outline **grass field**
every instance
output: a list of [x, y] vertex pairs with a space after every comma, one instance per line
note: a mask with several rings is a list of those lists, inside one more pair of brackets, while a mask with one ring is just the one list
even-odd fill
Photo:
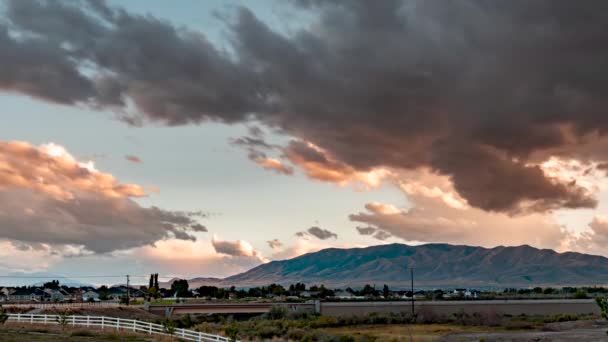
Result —
[[375, 341], [392, 341], [396, 342], [405, 341], [426, 342], [439, 340], [443, 336], [455, 333], [471, 333], [500, 331], [500, 328], [464, 326], [449, 324], [416, 324], [412, 325], [385, 325], [381, 326], [375, 325], [368, 325], [323, 329], [325, 332], [336, 335], [348, 335], [357, 338], [363, 337]]
[[0, 327], [0, 341], [7, 342], [21, 342], [25, 341], [32, 342], [57, 342], [61, 341], [80, 342], [93, 342], [120, 341], [143, 342], [169, 341], [169, 338], [150, 338], [146, 336], [140, 336], [128, 334], [97, 331], [77, 330], [70, 330], [62, 331], [58, 329], [52, 329], [32, 327], [18, 328], [17, 327]]

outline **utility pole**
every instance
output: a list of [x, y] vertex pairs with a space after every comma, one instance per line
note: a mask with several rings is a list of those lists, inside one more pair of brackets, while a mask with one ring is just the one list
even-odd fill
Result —
[[411, 306], [412, 318], [413, 318], [415, 314], [414, 299], [414, 278], [413, 267], [410, 268], [411, 282], [411, 295], [412, 293], [411, 302]]
[[127, 293], [126, 304], [128, 307], [130, 300], [130, 276], [128, 275], [126, 275], [127, 281]]

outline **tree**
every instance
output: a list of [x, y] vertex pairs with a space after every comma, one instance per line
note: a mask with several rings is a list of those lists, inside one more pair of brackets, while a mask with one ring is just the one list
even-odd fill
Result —
[[154, 288], [154, 274], [151, 274], [150, 276], [148, 289], [150, 289]]
[[108, 287], [104, 285], [102, 285], [99, 289], [99, 299], [102, 300], [107, 300], [109, 296]]
[[160, 289], [158, 281], [158, 273], [157, 273], [155, 274], [154, 275], [154, 287], [158, 290]]
[[390, 293], [389, 287], [385, 284], [384, 283], [383, 290], [383, 296], [386, 300], [389, 297]]
[[375, 288], [368, 284], [367, 283], [361, 291], [361, 294], [364, 296], [374, 296], [376, 295], [376, 291]]
[[43, 284], [43, 288], [55, 290], [58, 290], [60, 286], [59, 284], [60, 284], [58, 280], [52, 280], [51, 282], [47, 282]]
[[183, 279], [179, 279], [174, 281], [171, 285], [171, 292], [177, 297], [188, 297], [189, 295], [189, 285], [187, 280]]

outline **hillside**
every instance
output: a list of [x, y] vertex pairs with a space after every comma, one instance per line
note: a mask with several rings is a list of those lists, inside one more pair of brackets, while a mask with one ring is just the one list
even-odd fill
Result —
[[360, 286], [367, 283], [384, 284], [395, 286], [408, 286], [410, 279], [409, 267], [415, 268], [415, 283], [417, 287], [453, 287], [457, 286], [476, 287], [520, 287], [550, 285], [599, 285], [608, 284], [608, 258], [571, 252], [561, 253], [546, 249], [538, 249], [528, 246], [486, 248], [443, 244], [430, 244], [415, 246], [400, 244], [391, 244], [364, 248], [342, 249], [332, 248], [304, 255], [288, 260], [270, 262], [256, 267], [246, 272], [223, 279], [220, 283], [225, 286], [233, 285], [242, 287], [264, 285], [271, 283], [289, 284], [299, 282], [310, 284], [325, 284], [333, 287], [352, 286]]

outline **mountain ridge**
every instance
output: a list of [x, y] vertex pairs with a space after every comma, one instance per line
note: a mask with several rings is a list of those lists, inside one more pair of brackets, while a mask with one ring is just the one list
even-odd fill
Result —
[[278, 283], [286, 285], [298, 282], [309, 284], [322, 284], [333, 287], [362, 286], [367, 283], [386, 284], [395, 287], [404, 287], [409, 285], [410, 279], [409, 269], [413, 267], [415, 271], [415, 286], [428, 288], [457, 286], [486, 288], [495, 287], [519, 287], [561, 285], [590, 286], [608, 284], [608, 258], [575, 252], [567, 252], [559, 253], [550, 249], [538, 249], [529, 245], [513, 246], [500, 246], [489, 248], [474, 246], [433, 243], [414, 246], [396, 243], [384, 245], [343, 249], [339, 248], [330, 248], [306, 254], [290, 259], [273, 261], [255, 267], [247, 271], [220, 280], [216, 279], [208, 285], [246, 287], [267, 285], [271, 283]]

